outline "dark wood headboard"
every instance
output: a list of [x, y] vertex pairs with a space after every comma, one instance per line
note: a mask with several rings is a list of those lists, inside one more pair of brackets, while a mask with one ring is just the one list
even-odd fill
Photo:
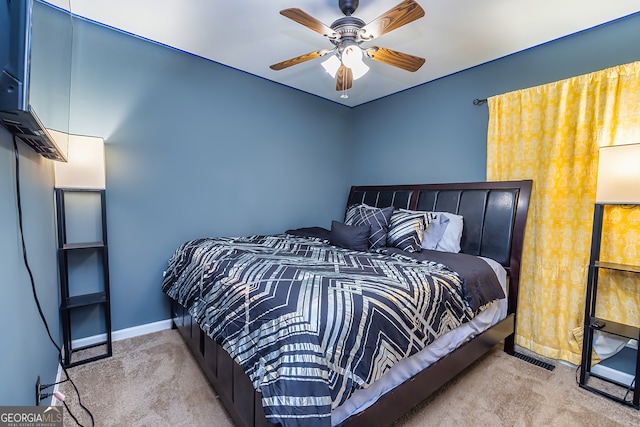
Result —
[[405, 209], [431, 211], [445, 211], [463, 216], [463, 231], [460, 252], [491, 258], [503, 264], [509, 276], [509, 313], [515, 313], [517, 300], [523, 242], [532, 184], [531, 180], [516, 181], [404, 185], [352, 186], [346, 206], [358, 203], [365, 203], [370, 206], [381, 207], [392, 206]]

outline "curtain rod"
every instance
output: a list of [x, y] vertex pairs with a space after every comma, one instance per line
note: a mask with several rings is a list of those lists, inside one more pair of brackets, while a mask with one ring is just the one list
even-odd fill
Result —
[[473, 102], [473, 104], [477, 106], [487, 103], [487, 99], [474, 99]]

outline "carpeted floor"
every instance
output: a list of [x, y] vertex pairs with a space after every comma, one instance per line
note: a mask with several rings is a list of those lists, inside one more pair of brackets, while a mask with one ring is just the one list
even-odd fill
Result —
[[[579, 388], [575, 378], [575, 369], [560, 364], [552, 372], [505, 354], [497, 347], [487, 355], [397, 422], [393, 427], [434, 426], [506, 426], [592, 426], [596, 427], [619, 426], [640, 426], [640, 411], [619, 404]], [[69, 372], [80, 390], [82, 401], [93, 414], [96, 426], [196, 426], [224, 427], [233, 425], [195, 361], [176, 330], [167, 330], [114, 343], [114, 357], [71, 368]], [[79, 408], [76, 397], [69, 383], [64, 383], [61, 390], [66, 396], [70, 408], [84, 426], [91, 426], [90, 418]], [[65, 427], [77, 424], [65, 413]]]

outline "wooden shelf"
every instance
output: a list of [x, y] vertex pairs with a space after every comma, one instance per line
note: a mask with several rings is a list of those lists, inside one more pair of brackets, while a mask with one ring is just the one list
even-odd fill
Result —
[[598, 261], [594, 261], [596, 262], [592, 265], [597, 268], [614, 270], [635, 273], [640, 273], [640, 266], [624, 264]]
[[[634, 339], [636, 340], [640, 339], [640, 328], [596, 317], [591, 317], [590, 322], [590, 329], [597, 330], [630, 339]], [[604, 323], [604, 326], [598, 327], [593, 324], [597, 322], [601, 322]]]
[[64, 244], [61, 249], [64, 250], [70, 250], [93, 249], [101, 249], [105, 247], [104, 243], [101, 241], [96, 242], [88, 242], [68, 243]]
[[60, 308], [63, 310], [80, 307], [93, 305], [97, 304], [101, 304], [107, 302], [107, 294], [104, 292], [98, 292], [98, 293], [78, 295], [67, 298], [65, 302], [64, 300]]

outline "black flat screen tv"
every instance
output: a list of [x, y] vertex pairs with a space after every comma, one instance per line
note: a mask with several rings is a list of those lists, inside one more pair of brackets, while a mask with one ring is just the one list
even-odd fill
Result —
[[[45, 2], [32, 0], [0, 0], [0, 122], [10, 132], [43, 156], [52, 160], [66, 161], [68, 140], [71, 86], [71, 61], [73, 45], [73, 23], [71, 13], [57, 8]], [[56, 130], [55, 137], [49, 129]]]

